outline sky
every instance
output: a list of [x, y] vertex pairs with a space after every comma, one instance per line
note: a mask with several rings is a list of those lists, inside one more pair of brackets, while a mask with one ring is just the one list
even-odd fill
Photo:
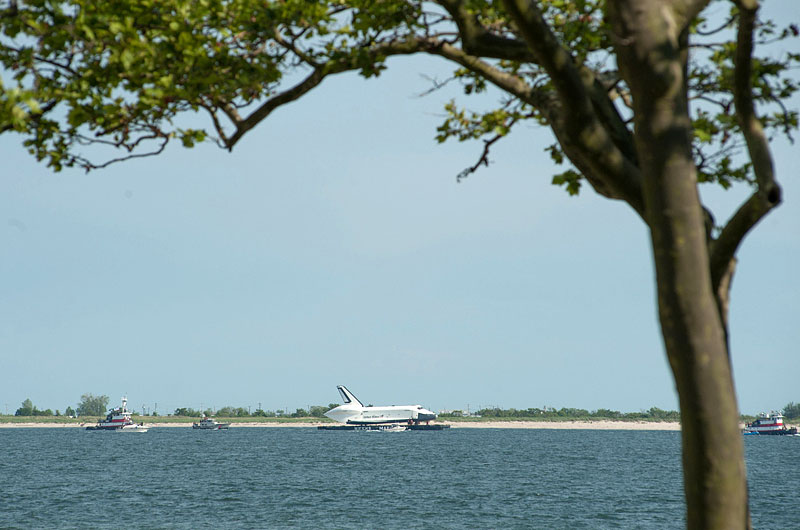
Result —
[[[395, 59], [380, 78], [367, 81], [351, 73], [332, 79], [300, 101], [280, 109], [228, 152], [209, 144], [189, 150], [174, 145], [159, 157], [131, 161], [87, 174], [77, 169], [54, 173], [25, 153], [18, 136], [0, 135], [0, 411], [13, 413], [27, 397], [40, 409], [74, 407], [85, 393], [109, 396], [112, 406], [125, 394], [134, 408], [169, 413], [180, 407], [200, 408], [230, 406], [285, 410], [339, 402], [335, 386], [343, 383], [364, 402], [376, 404], [418, 403], [433, 409], [560, 407], [630, 411], [679, 407], [658, 327], [649, 237], [643, 222], [623, 203], [604, 199], [585, 186], [577, 198], [550, 184], [555, 168], [543, 149], [553, 142], [548, 130], [526, 127], [494, 146], [490, 165], [458, 183], [455, 175], [479, 159], [481, 144], [435, 143], [435, 129], [443, 120], [443, 105], [458, 92], [445, 90], [420, 98], [433, 77], [446, 78], [449, 66], [429, 57]], [[731, 296], [731, 346], [740, 410], [748, 415], [799, 401], [800, 297], [800, 184], [797, 175], [798, 148], [781, 139], [772, 146], [784, 200], [743, 242]], [[746, 197], [746, 189], [723, 193], [703, 187], [700, 193], [723, 219]], [[768, 7], [786, 20], [794, 0], [769, 3]]]

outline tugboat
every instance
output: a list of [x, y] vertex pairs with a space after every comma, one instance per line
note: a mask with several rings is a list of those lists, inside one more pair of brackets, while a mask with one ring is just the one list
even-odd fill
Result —
[[142, 423], [134, 423], [131, 419], [131, 412], [126, 409], [127, 398], [123, 396], [121, 406], [110, 411], [104, 420], [98, 421], [97, 425], [91, 426], [87, 426], [85, 430], [98, 430], [124, 432], [147, 432], [148, 428]]
[[209, 417], [204, 415], [199, 423], [193, 423], [192, 426], [193, 429], [218, 430], [227, 429], [230, 427], [230, 423], [221, 423]]
[[745, 424], [744, 435], [798, 435], [798, 430], [796, 427], [788, 428], [785, 426], [782, 413], [773, 411], [768, 415], [765, 413], [760, 413], [758, 417], [755, 421]]

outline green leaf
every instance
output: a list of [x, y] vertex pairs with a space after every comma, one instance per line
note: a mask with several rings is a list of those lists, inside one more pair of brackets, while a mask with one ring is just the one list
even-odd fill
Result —
[[121, 54], [120, 57], [123, 66], [126, 70], [130, 70], [132, 65], [134, 61], [134, 56], [130, 49], [124, 49]]

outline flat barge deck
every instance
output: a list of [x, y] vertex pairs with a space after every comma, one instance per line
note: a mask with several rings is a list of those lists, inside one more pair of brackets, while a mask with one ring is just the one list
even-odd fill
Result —
[[[383, 424], [381, 425], [345, 425], [317, 426], [318, 431], [319, 430], [352, 431], [391, 431], [398, 430], [398, 424]], [[437, 431], [449, 429], [450, 425], [437, 424], [429, 425], [407, 425], [399, 424], [399, 427], [404, 427], [408, 430], [421, 431]]]

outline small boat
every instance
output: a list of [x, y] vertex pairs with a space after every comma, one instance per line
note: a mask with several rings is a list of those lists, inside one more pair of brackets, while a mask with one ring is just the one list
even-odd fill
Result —
[[222, 423], [215, 420], [204, 415], [200, 422], [191, 424], [193, 429], [216, 430], [228, 429], [230, 427], [230, 423]]
[[784, 423], [784, 418], [781, 412], [772, 411], [769, 415], [765, 413], [760, 413], [756, 420], [745, 425], [744, 434], [747, 435], [798, 435], [798, 430], [796, 427], [788, 428]]
[[100, 431], [133, 432], [147, 432], [148, 428], [142, 423], [136, 423], [131, 420], [131, 412], [126, 409], [127, 402], [127, 398], [123, 396], [121, 407], [110, 410], [104, 421], [100, 420], [95, 426], [87, 426], [85, 430]]
[[408, 425], [402, 425], [398, 423], [392, 423], [382, 428], [381, 431], [386, 432], [404, 432], [408, 430]]

